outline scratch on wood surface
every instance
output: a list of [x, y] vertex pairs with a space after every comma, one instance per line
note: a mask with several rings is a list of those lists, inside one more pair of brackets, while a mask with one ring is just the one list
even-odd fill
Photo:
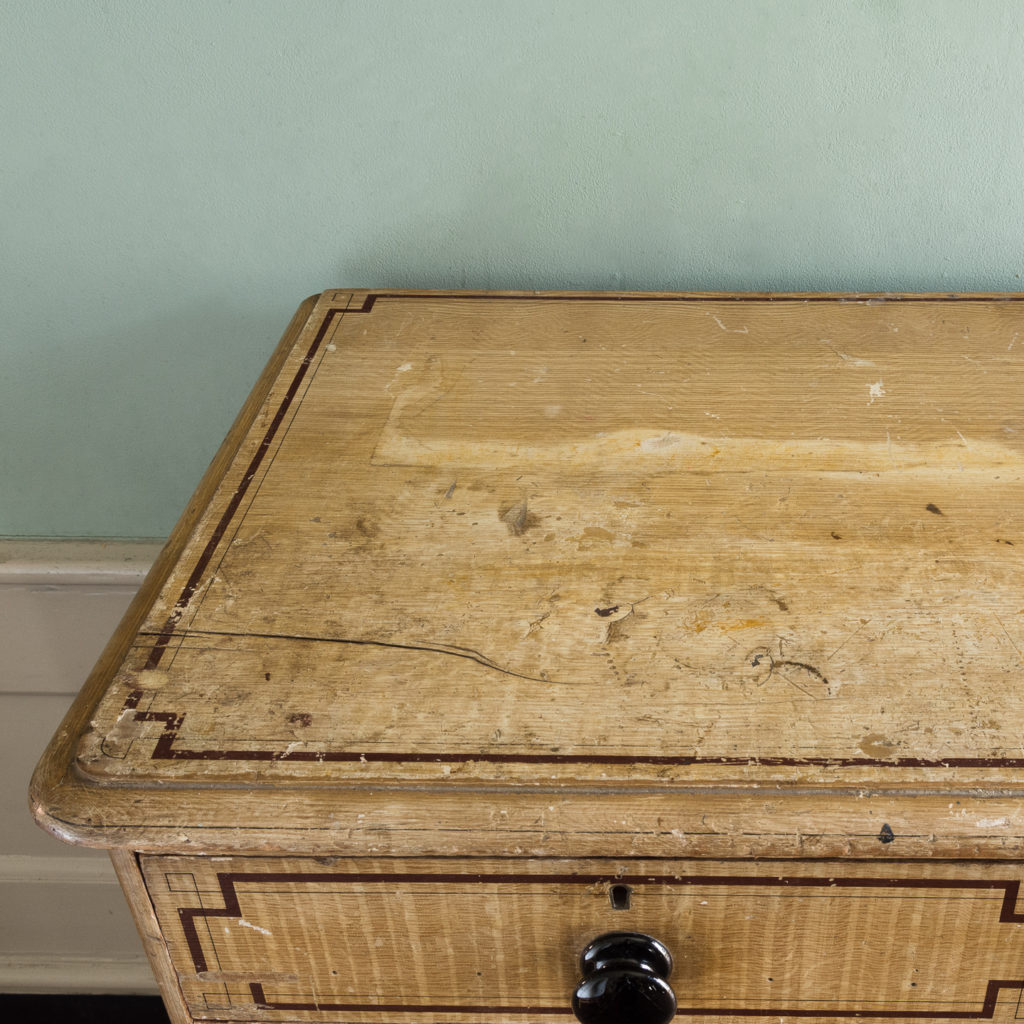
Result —
[[873, 361], [852, 356], [840, 351], [833, 346], [830, 339], [821, 339], [821, 342], [840, 359], [848, 363], [852, 366], [861, 367], [872, 367], [876, 365]]
[[828, 655], [827, 654], [826, 660], [831, 660], [843, 647], [866, 627], [871, 620], [867, 619], [862, 621], [860, 625], [847, 636], [837, 648]]
[[813, 699], [820, 699], [820, 697], [795, 681], [789, 672], [781, 671], [784, 667], [799, 671], [805, 672], [823, 683], [826, 688], [826, 696], [830, 696], [828, 680], [814, 667], [805, 663], [786, 660], [782, 660], [774, 663], [773, 669], [792, 686]]
[[1019, 646], [1012, 638], [1002, 620], [994, 611], [992, 614], [998, 623], [1007, 639], [1018, 655], [1019, 660], [1024, 664], [1024, 654]]
[[241, 926], [246, 927], [266, 936], [271, 936], [272, 932], [265, 928], [256, 925], [249, 922], [243, 918], [239, 918], [237, 923]]
[[260, 543], [268, 553], [272, 553], [273, 549], [272, 545], [263, 528], [258, 528], [247, 536], [241, 533], [235, 536], [231, 542], [232, 549], [242, 549], [256, 542]]
[[[450, 644], [404, 643], [379, 640], [307, 635], [248, 632], [238, 632], [194, 629], [189, 631], [190, 635], [245, 639], [254, 639], [366, 646], [431, 653], [451, 656], [473, 661], [491, 670], [528, 681], [564, 685], [560, 680], [523, 674], [497, 664], [477, 650]], [[159, 637], [164, 635], [150, 632], [141, 632], [139, 636]]]
[[713, 314], [709, 314], [723, 332], [745, 334], [749, 333], [749, 328], [745, 325], [740, 328], [728, 328], [719, 317]]
[[396, 368], [393, 378], [385, 387], [385, 391], [389, 391], [392, 386], [401, 374], [405, 373], [413, 369], [413, 364], [410, 362], [406, 362]]
[[[822, 697], [833, 697], [840, 687], [831, 684], [820, 670], [808, 663], [792, 659], [777, 658], [766, 648], [761, 648], [754, 651], [750, 657], [751, 667], [758, 667], [767, 659], [768, 671], [766, 677], [757, 684], [760, 688], [776, 674], [780, 676], [789, 684], [812, 699], [822, 699]], [[825, 695], [816, 694], [795, 680], [790, 672], [782, 671], [788, 669], [808, 674], [825, 687]]]
[[523, 639], [528, 638], [533, 636], [543, 628], [544, 621], [553, 613], [549, 610], [542, 613], [535, 619], [529, 621], [527, 629]]

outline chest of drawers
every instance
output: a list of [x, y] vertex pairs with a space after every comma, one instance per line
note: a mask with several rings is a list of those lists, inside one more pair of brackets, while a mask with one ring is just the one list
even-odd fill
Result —
[[39, 823], [64, 840], [109, 848], [174, 1021], [482, 1022], [668, 1019], [672, 986], [677, 1016], [789, 1023], [797, 1018], [1016, 1019], [1024, 987], [1022, 676], [1024, 672], [1024, 304], [1018, 296], [894, 296], [374, 292], [328, 291], [301, 306], [134, 604], [37, 768], [30, 799]]

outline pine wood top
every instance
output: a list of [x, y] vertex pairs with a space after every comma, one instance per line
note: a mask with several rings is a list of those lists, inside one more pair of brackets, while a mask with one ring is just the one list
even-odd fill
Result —
[[[424, 849], [443, 850], [441, 814], [481, 837], [503, 832], [486, 810], [530, 815], [531, 799], [561, 810], [565, 849], [650, 804], [662, 853], [673, 832], [662, 811], [697, 818], [713, 805], [735, 824], [713, 831], [732, 852], [745, 828], [775, 851], [797, 840], [800, 801], [836, 816], [834, 841], [850, 843], [867, 794], [914, 821], [920, 847], [971, 841], [1000, 856], [1024, 835], [1015, 795], [1024, 788], [1018, 685], [1024, 659], [1023, 508], [1024, 311], [1018, 296], [874, 296], [549, 295], [328, 292], [301, 309], [138, 603], [36, 776], [36, 812], [56, 830], [89, 842], [167, 846], [247, 828], [252, 845], [315, 848], [322, 807], [351, 808], [347, 829], [374, 816], [373, 852], [421, 848], [400, 836], [417, 814]], [[877, 844], [881, 821], [862, 832]]]

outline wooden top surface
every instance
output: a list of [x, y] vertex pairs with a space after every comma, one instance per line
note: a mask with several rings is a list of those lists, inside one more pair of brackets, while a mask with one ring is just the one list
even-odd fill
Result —
[[[155, 791], [184, 793], [183, 833], [229, 790], [256, 792], [267, 816], [339, 791], [435, 794], [581, 793], [628, 809], [641, 794], [788, 798], [871, 793], [883, 798], [1004, 796], [1024, 790], [1019, 686], [1024, 658], [1024, 527], [1024, 310], [1017, 296], [922, 297], [439, 294], [326, 292], [285, 338], [135, 613], [40, 772], [38, 812], [83, 839], [82, 808], [137, 837], [154, 821]], [[235, 826], [257, 827], [240, 809]]]

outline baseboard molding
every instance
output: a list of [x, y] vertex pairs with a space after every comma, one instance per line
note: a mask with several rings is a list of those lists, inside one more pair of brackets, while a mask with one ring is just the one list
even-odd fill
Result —
[[70, 853], [64, 856], [0, 856], [0, 903], [8, 916], [0, 958], [0, 992], [153, 994], [157, 991], [153, 976], [129, 917], [111, 864], [105, 856]]
[[95, 851], [70, 851], [58, 856], [0, 855], [0, 904], [3, 908], [4, 926], [0, 931], [0, 992], [152, 994], [158, 991], [109, 859]]
[[0, 992], [11, 993], [157, 995], [158, 990], [148, 963], [142, 954], [135, 958], [106, 959], [91, 957], [38, 954], [31, 956], [0, 956]]
[[37, 539], [0, 539], [0, 583], [41, 583], [57, 585], [100, 583], [129, 583], [140, 584], [162, 547], [162, 542], [155, 540], [115, 541], [111, 540]]
[[0, 794], [0, 991], [9, 993], [154, 994], [158, 990], [109, 858], [94, 851], [69, 849], [37, 829], [27, 809], [27, 790], [31, 770], [160, 549], [159, 543], [86, 541], [0, 541], [0, 773], [6, 782]]
[[106, 855], [88, 851], [68, 851], [64, 856], [10, 855], [0, 855], [0, 885], [107, 885], [115, 887], [119, 886], [112, 864]]
[[158, 542], [0, 541], [0, 693], [76, 694], [121, 616], [160, 551]]

